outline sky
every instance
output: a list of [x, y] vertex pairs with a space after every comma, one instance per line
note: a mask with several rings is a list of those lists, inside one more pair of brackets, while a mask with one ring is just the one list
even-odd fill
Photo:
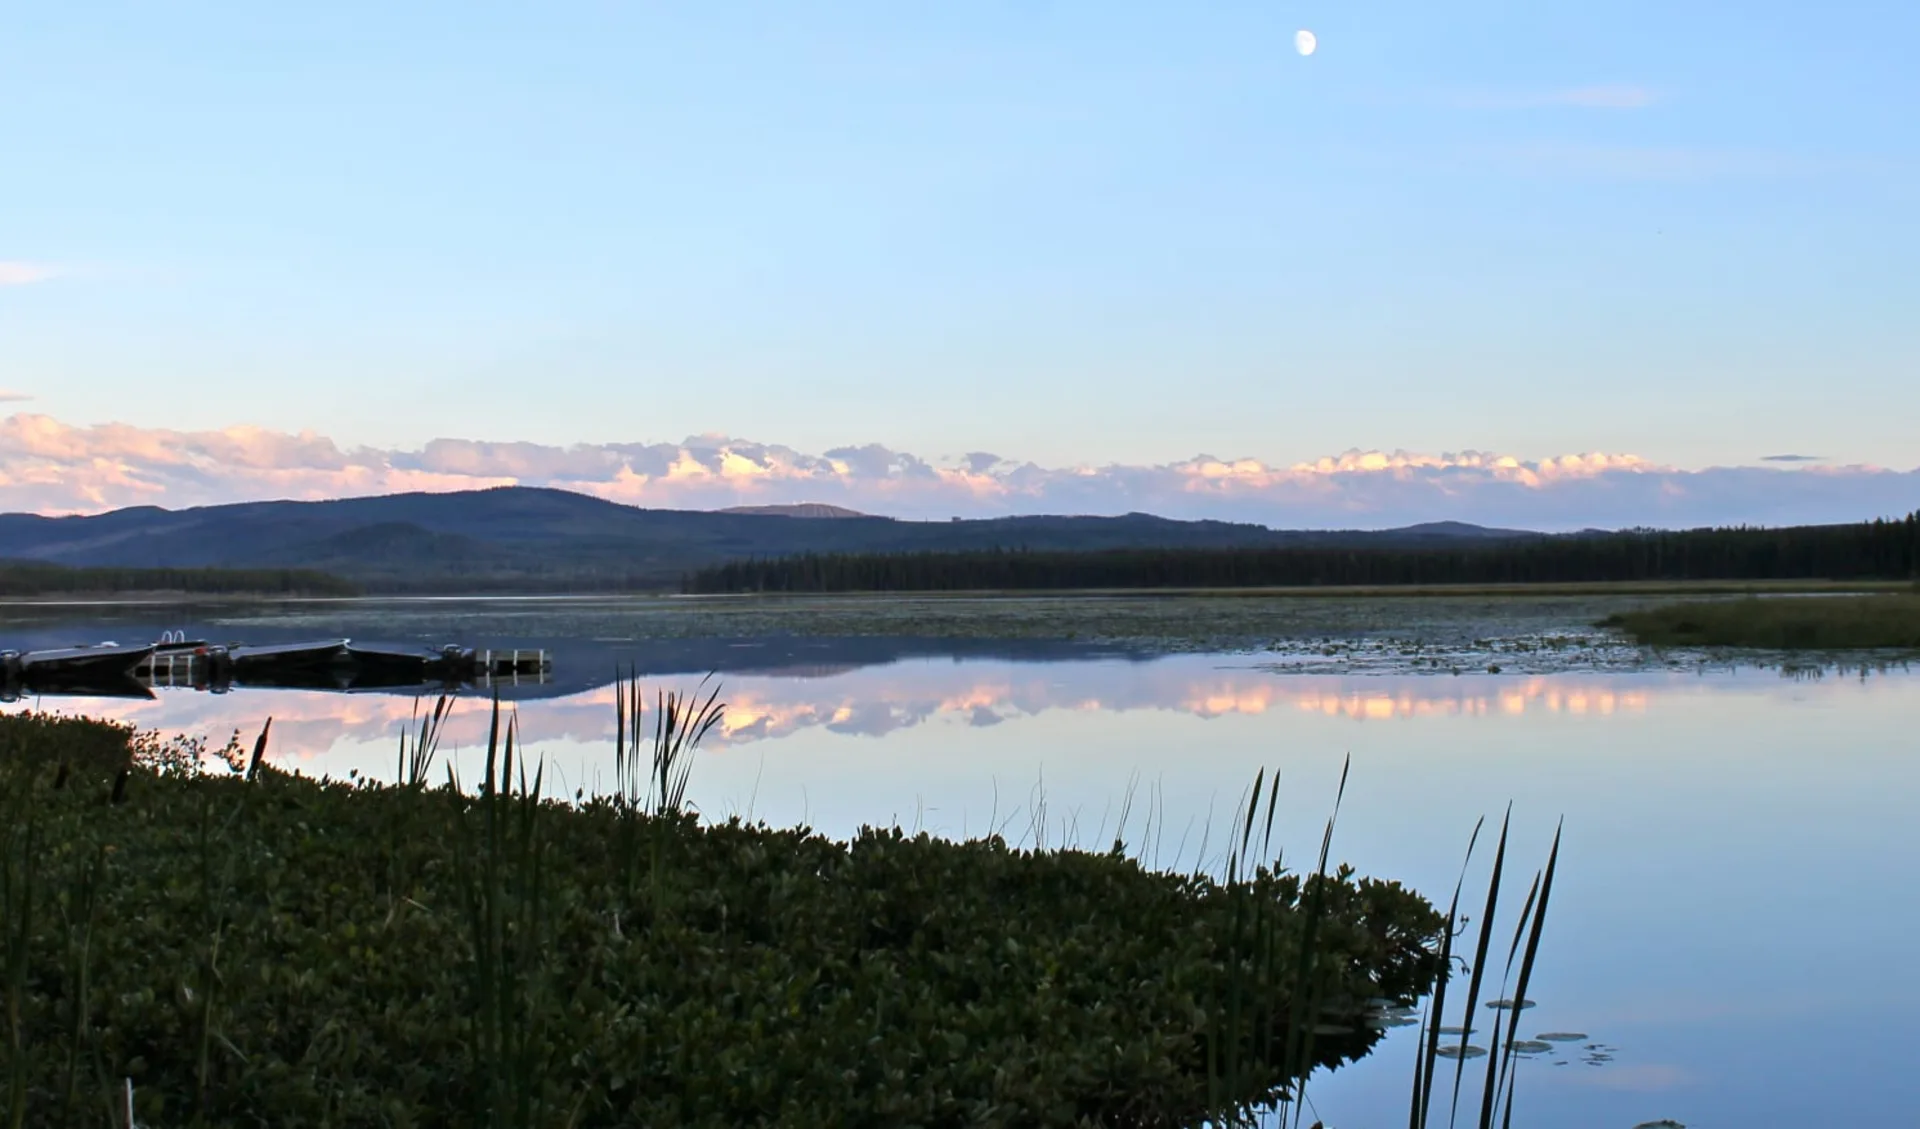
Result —
[[[1853, 519], [1920, 508], [1920, 67], [1920, 6], [1849, 0], [1828, 5], [1461, 2], [1284, 3], [995, 0], [949, 3], [127, 4], [0, 5], [0, 509], [60, 512], [529, 481], [662, 506], [823, 499], [911, 517], [1071, 508], [1352, 526], [1447, 518], [1561, 525]], [[1294, 51], [1299, 28], [1318, 34], [1312, 57]]]

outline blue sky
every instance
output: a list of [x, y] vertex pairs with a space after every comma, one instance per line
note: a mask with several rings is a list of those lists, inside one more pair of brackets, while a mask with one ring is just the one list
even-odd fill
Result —
[[[311, 429], [344, 445], [414, 448], [436, 437], [552, 444], [654, 442], [716, 432], [813, 452], [877, 442], [931, 459], [980, 450], [1051, 465], [1254, 458], [1283, 464], [1344, 451], [1626, 452], [1678, 467], [1743, 464], [1783, 451], [1910, 469], [1920, 458], [1920, 113], [1920, 5], [1888, 3], [1148, 3], [993, 0], [963, 3], [113, 4], [75, 2], [0, 7], [0, 285], [0, 389], [27, 399], [3, 406], [86, 427]], [[1291, 49], [1301, 26], [1321, 39], [1310, 59]]]

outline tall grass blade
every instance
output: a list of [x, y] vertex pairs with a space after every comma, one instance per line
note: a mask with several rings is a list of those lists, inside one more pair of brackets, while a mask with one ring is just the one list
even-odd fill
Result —
[[1460, 1089], [1464, 1078], [1465, 1050], [1472, 1032], [1488, 951], [1490, 946], [1504, 866], [1504, 859], [1509, 834], [1512, 808], [1510, 803], [1504, 817], [1495, 855], [1474, 959], [1470, 972], [1468, 992], [1460, 1040], [1460, 1053], [1457, 1058], [1449, 1126], [1456, 1124]]
[[[1511, 982], [1514, 961], [1533, 915], [1535, 902], [1541, 888], [1541, 875], [1536, 871], [1516, 922], [1515, 931], [1503, 971], [1501, 990], [1504, 996]], [[1505, 1086], [1507, 1074], [1513, 1063], [1512, 1045], [1514, 1041], [1511, 1032], [1506, 1040], [1506, 1054], [1500, 1055], [1490, 1054], [1488, 1062], [1489, 1075], [1492, 1076], [1495, 1062], [1499, 1062], [1499, 1077], [1492, 1082], [1490, 1094], [1496, 1099], [1488, 1104], [1497, 1107], [1497, 1097]], [[1512, 1017], [1516, 1020], [1525, 1001], [1523, 993], [1513, 999]], [[1489, 1129], [1493, 1113], [1491, 1108], [1483, 1107], [1482, 1124]], [[1497, 1037], [1498, 1019], [1493, 1024]]]
[[268, 717], [255, 743], [249, 762], [246, 778], [247, 782], [252, 782], [256, 779], [261, 766], [268, 742], [272, 719]]
[[1273, 825], [1277, 806], [1277, 793], [1280, 782], [1280, 772], [1277, 768], [1272, 776], [1267, 803], [1267, 812], [1263, 840], [1262, 858], [1272, 859], [1271, 849]]
[[1290, 997], [1289, 1042], [1286, 1058], [1286, 1071], [1292, 1081], [1289, 1097], [1294, 1101], [1295, 1125], [1299, 1124], [1305, 1108], [1305, 1087], [1311, 1068], [1315, 1026], [1318, 1021], [1319, 1001], [1311, 990], [1318, 961], [1316, 947], [1325, 900], [1326, 872], [1331, 852], [1331, 844], [1350, 774], [1351, 754], [1344, 759], [1333, 810], [1325, 827], [1316, 869], [1311, 882], [1304, 887], [1306, 894], [1306, 919], [1303, 925], [1300, 955], [1297, 960], [1294, 990]]
[[1475, 824], [1450, 903], [1443, 934], [1438, 972], [1431, 1002], [1423, 1050], [1416, 1062], [1416, 1102], [1410, 1117], [1410, 1129], [1423, 1129], [1429, 1118], [1433, 1086], [1434, 1070], [1437, 1064], [1439, 1043], [1444, 1019], [1447, 987], [1451, 980], [1452, 946], [1465, 876], [1486, 821], [1483, 815]]
[[78, 1093], [80, 1049], [88, 1041], [91, 1014], [91, 957], [94, 928], [98, 918], [98, 896], [107, 857], [104, 843], [96, 850], [81, 877], [72, 912], [62, 909], [68, 942], [69, 972], [75, 985], [71, 1006], [72, 1022], [68, 1032], [69, 1044], [62, 1093], [61, 1124], [72, 1124]]
[[1255, 827], [1257, 813], [1260, 803], [1262, 786], [1265, 780], [1265, 770], [1263, 766], [1257, 773], [1251, 790], [1243, 821], [1242, 841], [1240, 847], [1240, 855], [1244, 856], [1250, 844], [1250, 839]]
[[432, 710], [423, 715], [420, 709], [421, 699], [415, 698], [408, 728], [402, 730], [399, 746], [399, 760], [395, 779], [407, 787], [416, 789], [424, 787], [437, 757], [442, 728], [451, 711], [453, 700], [452, 695], [441, 693]]
[[6, 963], [6, 1019], [8, 1031], [9, 1072], [7, 1125], [12, 1129], [22, 1129], [25, 1123], [30, 1072], [28, 1061], [30, 1050], [24, 1030], [29, 980], [28, 956], [33, 936], [33, 912], [35, 896], [37, 817], [38, 805], [32, 802], [30, 781], [24, 781], [19, 795], [24, 802], [9, 813], [11, 824], [0, 862], [0, 935], [4, 936]]
[[[1553, 881], [1564, 822], [1557, 827], [1540, 887], [1540, 898], [1534, 914], [1515, 992], [1516, 1004], [1524, 1001], [1537, 957]], [[1510, 1079], [1507, 1091], [1506, 1107], [1502, 1121], [1503, 1129], [1511, 1129], [1513, 1094], [1513, 1084]], [[1510, 1016], [1508, 1043], [1511, 1048], [1522, 1011], [1517, 1005]]]

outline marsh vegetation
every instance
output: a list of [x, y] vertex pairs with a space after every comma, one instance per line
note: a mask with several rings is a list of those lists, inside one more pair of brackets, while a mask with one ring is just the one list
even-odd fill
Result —
[[1599, 626], [1620, 629], [1641, 644], [1669, 647], [1734, 647], [1776, 650], [1846, 650], [1888, 648], [1920, 649], [1920, 593], [1810, 598], [1757, 598], [1679, 603], [1617, 613], [1601, 620]]
[[93, 721], [32, 715], [0, 718], [0, 888], [8, 1030], [2, 1066], [11, 1125], [121, 1125], [127, 1093], [145, 1125], [966, 1125], [1192, 1125], [1225, 1122], [1286, 1099], [1312, 1070], [1363, 1056], [1432, 985], [1446, 960], [1445, 919], [1413, 891], [1337, 868], [1284, 869], [1270, 837], [1276, 781], [1253, 790], [1223, 874], [1153, 872], [1128, 854], [1124, 829], [1107, 852], [1029, 849], [997, 836], [961, 843], [873, 828], [838, 843], [808, 830], [701, 821], [683, 807], [688, 757], [720, 708], [713, 697], [655, 699], [651, 742], [640, 741], [641, 697], [622, 693], [615, 792], [554, 802], [517, 741], [512, 714], [497, 714], [481, 779], [462, 781], [438, 758], [439, 709], [426, 714], [400, 751], [394, 783], [316, 780], [272, 769], [269, 731], [214, 752]]

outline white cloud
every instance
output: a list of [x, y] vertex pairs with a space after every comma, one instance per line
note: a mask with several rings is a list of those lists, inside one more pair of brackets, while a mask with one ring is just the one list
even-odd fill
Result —
[[57, 271], [49, 265], [20, 261], [0, 260], [0, 286], [15, 286], [26, 285], [50, 279], [56, 276]]
[[0, 403], [26, 402], [35, 398], [27, 393], [4, 389], [0, 389]]
[[1438, 455], [1357, 450], [1292, 464], [1202, 456], [1163, 465], [1046, 466], [983, 453], [934, 460], [871, 443], [820, 452], [708, 435], [683, 442], [559, 446], [440, 438], [416, 450], [344, 448], [325, 436], [245, 427], [190, 433], [113, 424], [79, 427], [33, 413], [0, 418], [0, 511], [93, 512], [141, 503], [175, 507], [275, 498], [312, 499], [412, 491], [444, 491], [516, 484], [559, 487], [640, 506], [703, 509], [742, 504], [814, 501], [907, 518], [1044, 513], [1151, 512], [1173, 517], [1251, 521], [1282, 527], [1374, 528], [1445, 519], [1542, 529], [1838, 521], [1905, 513], [1920, 507], [1920, 473], [1858, 466], [1676, 468], [1625, 454], [1594, 453], [1530, 459], [1468, 450]]

